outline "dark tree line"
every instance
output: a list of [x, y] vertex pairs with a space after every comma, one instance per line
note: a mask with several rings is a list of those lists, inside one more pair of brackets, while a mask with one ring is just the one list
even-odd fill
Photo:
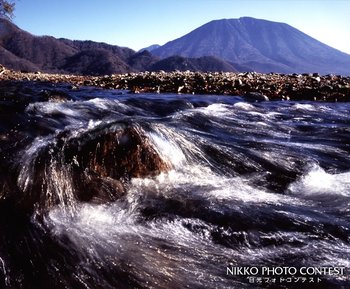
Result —
[[12, 19], [15, 7], [15, 3], [13, 1], [1, 0], [0, 1], [0, 18]]

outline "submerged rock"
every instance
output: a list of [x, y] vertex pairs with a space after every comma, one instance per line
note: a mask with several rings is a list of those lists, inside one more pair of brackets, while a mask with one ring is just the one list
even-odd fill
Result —
[[249, 92], [244, 95], [244, 98], [249, 101], [269, 101], [269, 98], [265, 95], [261, 93], [257, 92]]
[[136, 126], [122, 124], [109, 128], [99, 128], [94, 131], [90, 131], [76, 137], [72, 137], [63, 133], [59, 134], [54, 141], [42, 148], [38, 148], [32, 157], [33, 159], [26, 164], [19, 163], [17, 170], [6, 173], [14, 177], [10, 179], [3, 172], [0, 193], [0, 201], [10, 201], [23, 210], [30, 213], [35, 209], [46, 210], [53, 206], [63, 204], [67, 207], [72, 206], [77, 201], [101, 203], [115, 201], [126, 193], [131, 179], [136, 178], [151, 177], [170, 169], [170, 164], [160, 156], [154, 146], [142, 130]]
[[133, 126], [129, 126], [124, 129], [114, 132], [110, 132], [104, 133], [81, 143], [73, 143], [67, 146], [65, 153], [68, 158], [68, 163], [73, 167], [74, 173], [74, 184], [78, 199], [87, 201], [91, 199], [103, 201], [113, 200], [125, 193], [131, 178], [140, 178], [154, 176], [162, 172], [169, 170], [170, 166], [167, 162], [162, 159], [154, 147], [143, 132], [139, 129]]

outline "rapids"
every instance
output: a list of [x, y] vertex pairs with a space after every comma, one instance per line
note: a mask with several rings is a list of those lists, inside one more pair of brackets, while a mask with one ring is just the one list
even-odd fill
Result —
[[[62, 288], [238, 288], [350, 288], [350, 103], [276, 101], [272, 102], [249, 102], [237, 96], [154, 94], [129, 94], [122, 91], [85, 88], [73, 90], [64, 86], [37, 85], [31, 91], [26, 103], [18, 104], [7, 99], [0, 102], [0, 155], [2, 162], [0, 169], [0, 287], [19, 289]], [[144, 159], [146, 166], [157, 154], [165, 163], [159, 171], [152, 166], [144, 168], [154, 172], [148, 175], [129, 169], [127, 179], [106, 167], [115, 149], [105, 146], [103, 160], [95, 161], [101, 152], [79, 156], [85, 144], [96, 149], [105, 141], [104, 136], [113, 133], [122, 135], [114, 144], [126, 138], [121, 132], [126, 127], [146, 141], [150, 147], [141, 153], [152, 154]], [[229, 274], [228, 268], [238, 267], [272, 268], [279, 267], [312, 268], [345, 268], [342, 274], [307, 275], [307, 281], [288, 275], [276, 276], [275, 282], [251, 275]], [[63, 94], [63, 99], [45, 100], [35, 96], [44, 92]], [[83, 199], [90, 187], [99, 198]], [[75, 185], [76, 177], [90, 181], [83, 187]], [[293, 283], [282, 278], [294, 277]], [[96, 188], [105, 192], [101, 196]], [[309, 282], [312, 277], [317, 284]]]

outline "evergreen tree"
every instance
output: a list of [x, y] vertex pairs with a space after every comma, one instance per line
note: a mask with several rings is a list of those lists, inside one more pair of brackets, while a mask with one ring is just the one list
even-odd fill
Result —
[[13, 15], [15, 7], [15, 3], [11, 1], [1, 0], [0, 1], [0, 18], [11, 19], [13, 18]]

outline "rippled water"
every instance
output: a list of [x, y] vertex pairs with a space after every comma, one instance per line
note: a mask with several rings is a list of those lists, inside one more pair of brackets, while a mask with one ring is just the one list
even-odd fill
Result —
[[[33, 164], [42, 150], [70, 138], [79, 139], [99, 130], [114, 129], [126, 123], [143, 131], [159, 154], [173, 165], [171, 170], [150, 178], [133, 178], [126, 193], [115, 201], [102, 203], [80, 202], [74, 199], [71, 183], [73, 177], [69, 167], [56, 166], [62, 154], [54, 150], [43, 177], [48, 185], [42, 193], [46, 199], [54, 195], [60, 199], [56, 206], [35, 210], [29, 217], [2, 205], [0, 215], [0, 285], [5, 288], [245, 288], [350, 288], [350, 206], [350, 104], [303, 102], [247, 102], [241, 97], [202, 95], [135, 95], [106, 90], [84, 89], [79, 91], [70, 91], [75, 101], [61, 102], [38, 102], [29, 104], [21, 116], [13, 116], [12, 122], [18, 119], [23, 125], [17, 131], [16, 154], [8, 156], [4, 147], [1, 154], [11, 159], [11, 166], [18, 167], [17, 185], [24, 193], [31, 184], [33, 176]], [[345, 267], [344, 274], [321, 276], [317, 284], [281, 281], [260, 283], [246, 276], [228, 274], [227, 267], [281, 267]], [[3, 124], [2, 131], [11, 129]]]

